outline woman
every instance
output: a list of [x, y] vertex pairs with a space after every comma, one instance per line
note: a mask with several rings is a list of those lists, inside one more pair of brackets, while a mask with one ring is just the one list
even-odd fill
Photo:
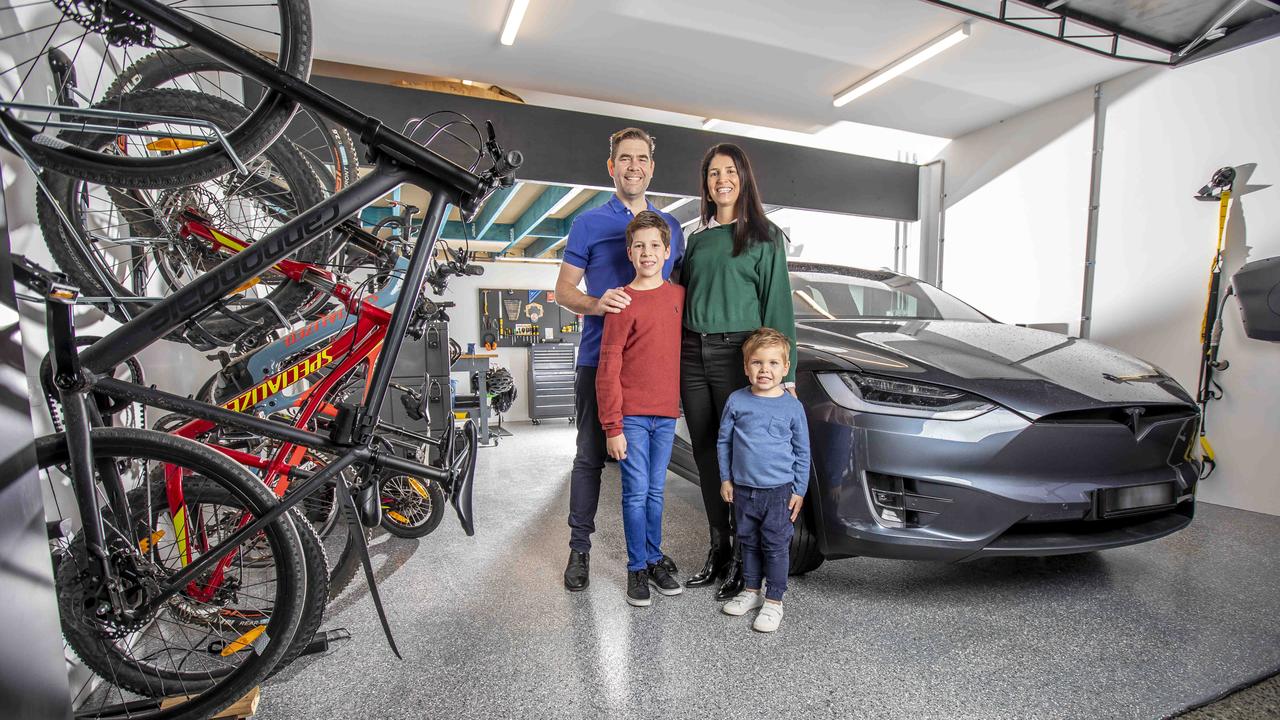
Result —
[[783, 232], [766, 217], [751, 167], [745, 153], [734, 144], [717, 144], [708, 151], [701, 164], [703, 192], [701, 215], [704, 228], [688, 237], [681, 275], [686, 292], [681, 358], [681, 395], [710, 529], [710, 550], [703, 568], [687, 580], [686, 587], [701, 587], [726, 579], [715, 596], [723, 601], [742, 590], [741, 566], [731, 528], [729, 506], [720, 496], [720, 474], [716, 446], [720, 417], [729, 394], [747, 385], [741, 348], [744, 341], [755, 330], [765, 325], [781, 332], [793, 341], [786, 387], [794, 394], [795, 350], [795, 324], [785, 251], [787, 240]]

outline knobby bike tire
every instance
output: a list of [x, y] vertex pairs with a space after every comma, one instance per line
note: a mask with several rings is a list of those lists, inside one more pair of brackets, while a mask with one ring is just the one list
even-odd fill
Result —
[[[221, 142], [213, 142], [201, 147], [168, 155], [145, 157], [120, 156], [94, 152], [67, 140], [66, 133], [53, 136], [6, 111], [1, 111], [0, 119], [13, 138], [36, 164], [48, 170], [120, 187], [157, 189], [203, 181], [231, 171], [233, 165]], [[271, 90], [264, 94], [257, 106], [226, 135], [227, 142], [242, 160], [252, 159], [268, 147], [284, 130], [296, 109], [296, 104]], [[279, 20], [279, 45], [276, 49], [277, 67], [302, 80], [309, 79], [313, 39], [309, 0], [276, 0]], [[193, 9], [192, 23], [208, 25], [217, 18], [205, 19]], [[54, 0], [49, 1], [50, 18], [62, 16]], [[52, 44], [46, 42], [35, 62], [42, 63]], [[125, 109], [116, 102], [122, 95], [105, 103], [109, 109]], [[43, 98], [24, 98], [30, 102], [48, 102]], [[206, 13], [210, 10], [199, 6]]]
[[[109, 97], [121, 94], [159, 88], [197, 73], [237, 73], [222, 62], [193, 46], [171, 50], [157, 51], [138, 60], [120, 73], [104, 94]], [[298, 112], [299, 116], [307, 116], [314, 125], [314, 131], [323, 135], [321, 143], [303, 142], [301, 137], [295, 138], [305, 158], [321, 178], [328, 192], [333, 193], [354, 182], [358, 177], [358, 151], [354, 140], [347, 129], [302, 106]], [[296, 119], [286, 130], [286, 136], [294, 137], [294, 123], [301, 122]], [[313, 131], [304, 129], [305, 137], [309, 138]]]
[[[67, 230], [47, 195], [37, 192], [37, 218], [50, 252], [57, 264], [86, 294], [117, 297], [126, 300], [144, 292], [136, 277], [120, 278], [98, 252], [86, 246]], [[248, 112], [234, 103], [211, 96], [184, 90], [159, 89], [121, 95], [118, 104], [134, 112], [159, 113], [176, 117], [216, 117], [220, 124], [232, 124]], [[278, 316], [266, 304], [242, 305], [226, 313], [216, 310], [199, 320], [196, 328], [189, 326], [173, 330], [168, 339], [202, 345], [228, 345], [250, 332], [260, 333], [280, 325]], [[291, 204], [297, 213], [321, 202], [325, 194], [314, 171], [289, 142], [276, 142], [262, 156], [274, 165], [291, 197], [292, 203], [271, 203], [272, 207]], [[186, 247], [178, 240], [176, 214], [159, 217], [139, 198], [144, 191], [117, 188], [110, 183], [120, 178], [111, 175], [101, 190], [116, 200], [117, 211], [127, 222], [129, 235], [169, 240], [172, 248]], [[85, 180], [47, 172], [42, 176], [55, 200], [71, 220], [79, 237], [92, 244], [94, 235], [82, 210], [82, 195], [92, 193]], [[319, 294], [312, 288], [277, 275], [277, 285], [265, 295], [288, 318]], [[183, 174], [179, 184], [154, 196], [180, 197], [185, 192], [193, 197], [214, 198], [206, 189], [222, 181], [201, 182], [199, 174]], [[149, 260], [159, 273], [162, 264], [193, 276], [208, 267], [193, 267], [181, 251], [166, 253], [159, 246]], [[298, 252], [295, 259], [311, 262], [324, 262], [333, 250], [333, 235], [325, 235]], [[252, 201], [252, 184], [234, 182], [234, 193], [223, 197], [211, 207], [196, 207], [217, 217], [216, 210], [246, 198]], [[109, 134], [82, 134], [70, 138], [78, 144], [97, 148], [115, 142]], [[121, 307], [113, 306], [107, 310], [117, 321], [126, 319]], [[135, 206], [121, 213], [120, 198], [134, 198]], [[127, 303], [135, 316], [149, 303]], [[165, 278], [166, 289], [172, 293], [174, 282]], [[210, 268], [221, 258], [210, 258], [207, 263]], [[114, 248], [100, 247], [103, 254]], [[244, 237], [252, 242], [261, 238]]]
[[[149, 652], [139, 661], [82, 620], [85, 598], [76, 596], [78, 574], [74, 557], [86, 554], [82, 536], [70, 542], [70, 549], [56, 561], [60, 615], [65, 639], [88, 668], [115, 686], [148, 699], [190, 694], [190, 699], [170, 708], [140, 709], [129, 716], [136, 718], [180, 718], [209, 717], [233, 703], [268, 676], [288, 654], [303, 614], [307, 569], [302, 542], [294, 523], [285, 519], [269, 524], [255, 542], [265, 542], [271, 553], [275, 590], [265, 631], [256, 638], [252, 652], [231, 653], [241, 664], [227, 671], [192, 671], [185, 662], [173, 665], [173, 670], [140, 667], [141, 662], [154, 660], [157, 654]], [[266, 513], [276, 502], [270, 492], [236, 463], [195, 442], [153, 431], [128, 428], [99, 428], [91, 431], [95, 468], [104, 463], [128, 463], [139, 460], [178, 466], [192, 472], [183, 489], [203, 504], [218, 502], [256, 517]], [[118, 551], [136, 552], [156, 575], [169, 569], [144, 558], [159, 554], [160, 537], [149, 535], [149, 547], [137, 538], [137, 526], [123, 536], [108, 526], [108, 535], [119, 538]], [[38, 466], [42, 471], [66, 464], [69, 448], [64, 434], [41, 437], [35, 441]], [[177, 617], [176, 603], [168, 602], [145, 625], [159, 624], [162, 612]], [[135, 643], [143, 629], [136, 629], [131, 638]], [[88, 714], [92, 709], [81, 707], [78, 712]], [[104, 702], [114, 705], [108, 692]], [[208, 655], [217, 653], [211, 644]], [[233, 624], [222, 616], [218, 621]]]

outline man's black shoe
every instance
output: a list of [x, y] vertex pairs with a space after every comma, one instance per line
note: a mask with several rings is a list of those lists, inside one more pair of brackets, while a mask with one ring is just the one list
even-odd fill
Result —
[[662, 567], [669, 573], [673, 575], [679, 573], [675, 563], [670, 557], [664, 554], [658, 564]]
[[628, 571], [628, 577], [626, 599], [629, 605], [640, 607], [644, 607], [652, 604], [648, 586], [649, 582], [649, 575], [646, 569], [632, 572]]
[[675, 580], [661, 563], [648, 566], [649, 579], [649, 583], [655, 587], [659, 593], [668, 596], [678, 595], [682, 593], [683, 587]]
[[571, 549], [569, 559], [564, 574], [564, 586], [571, 591], [581, 591], [589, 585], [589, 553], [584, 553]]

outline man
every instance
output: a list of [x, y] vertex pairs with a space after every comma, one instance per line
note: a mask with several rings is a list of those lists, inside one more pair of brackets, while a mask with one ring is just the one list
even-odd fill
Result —
[[[644, 130], [629, 127], [610, 136], [610, 155], [606, 165], [616, 190], [609, 202], [580, 215], [571, 228], [556, 285], [556, 302], [585, 317], [578, 353], [575, 383], [577, 431], [576, 453], [572, 469], [568, 523], [571, 529], [569, 558], [564, 575], [565, 588], [577, 592], [589, 585], [589, 554], [600, 490], [601, 474], [606, 456], [606, 439], [598, 418], [596, 375], [605, 313], [619, 313], [631, 300], [622, 288], [635, 274], [626, 252], [625, 228], [635, 215], [647, 209], [659, 213], [671, 228], [670, 258], [664, 264], [662, 276], [665, 280], [684, 252], [684, 237], [678, 220], [647, 202], [646, 193], [654, 172], [654, 141]], [[675, 572], [675, 565], [664, 554], [663, 564], [669, 572]], [[586, 293], [578, 288], [585, 278]]]

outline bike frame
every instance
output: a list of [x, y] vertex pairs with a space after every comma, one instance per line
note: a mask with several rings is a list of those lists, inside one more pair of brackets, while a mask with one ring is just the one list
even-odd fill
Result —
[[[336, 424], [339, 430], [327, 436], [268, 419], [259, 418], [110, 377], [110, 369], [159, 340], [252, 279], [257, 277], [395, 188], [406, 183], [426, 189], [431, 197], [404, 278], [405, 297], [419, 297], [449, 203], [459, 204], [465, 217], [471, 217], [496, 183], [469, 172], [368, 116], [153, 0], [115, 0], [121, 6], [257, 80], [290, 101], [300, 103], [349, 128], [358, 129], [375, 162], [372, 172], [218, 265], [81, 352], [76, 351], [71, 315], [75, 293], [55, 288], [48, 293], [49, 334], [55, 381], [64, 410], [71, 482], [82, 514], [86, 545], [107, 588], [116, 586], [96, 497], [91, 428], [102, 423], [88, 401], [89, 392], [97, 392], [328, 453], [336, 458], [271, 509], [165, 580], [149, 606], [158, 607], [314, 491], [335, 480], [345, 501], [352, 502], [339, 474], [358, 462], [366, 467], [363, 477], [369, 481], [377, 470], [390, 469], [439, 481], [448, 479], [448, 472], [374, 448], [373, 432], [388, 389], [394, 362], [378, 363], [370, 379], [364, 403]], [[415, 309], [412, 303], [399, 303], [387, 319], [383, 352], [397, 357]], [[114, 468], [102, 468], [104, 485], [118, 528], [130, 528], [123, 484]], [[472, 534], [470, 508], [459, 504], [455, 487], [455, 508], [468, 534]], [[380, 616], [382, 606], [373, 591]]]

